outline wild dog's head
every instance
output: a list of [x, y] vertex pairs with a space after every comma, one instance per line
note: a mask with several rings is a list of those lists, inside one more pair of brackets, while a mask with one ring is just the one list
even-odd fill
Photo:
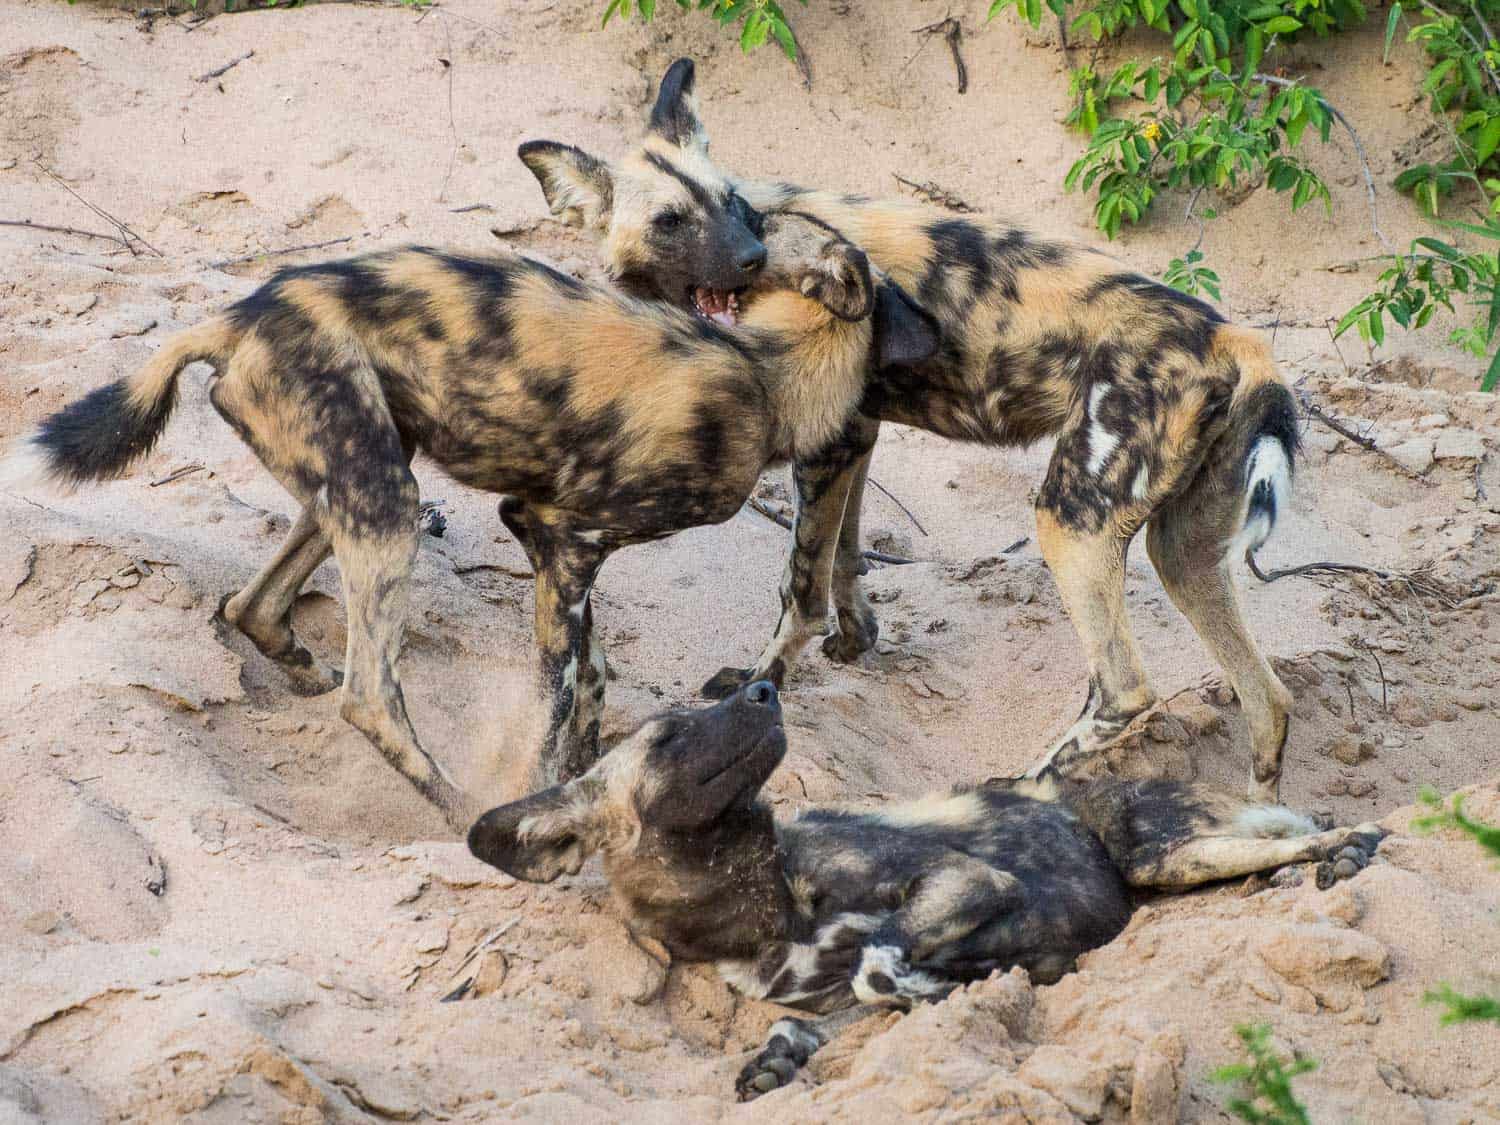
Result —
[[648, 721], [612, 749], [582, 777], [487, 812], [472, 827], [467, 838], [473, 855], [522, 880], [548, 883], [564, 873], [576, 873], [591, 853], [602, 851], [608, 858], [626, 859], [638, 853], [649, 836], [707, 834], [727, 815], [748, 809], [785, 754], [786, 742], [778, 696], [772, 684], [752, 683], [719, 704], [703, 709], [669, 711]]
[[517, 154], [539, 180], [551, 211], [564, 222], [587, 229], [602, 240], [607, 267], [615, 283], [634, 295], [691, 308], [720, 324], [731, 325], [737, 320], [738, 295], [754, 281], [767, 260], [760, 216], [742, 199], [708, 157], [708, 144], [693, 94], [693, 61], [681, 58], [670, 67], [661, 83], [643, 142], [621, 161], [609, 162], [562, 143], [540, 140], [523, 143]]
[[855, 322], [870, 318], [873, 324], [872, 344], [878, 366], [909, 366], [923, 362], [935, 354], [940, 342], [937, 324], [904, 291], [870, 263], [865, 252], [816, 219], [795, 210], [766, 215], [762, 228], [769, 259], [756, 280], [743, 291], [742, 307], [745, 324], [784, 328], [807, 323], [787, 301], [794, 293], [818, 303], [840, 321]]

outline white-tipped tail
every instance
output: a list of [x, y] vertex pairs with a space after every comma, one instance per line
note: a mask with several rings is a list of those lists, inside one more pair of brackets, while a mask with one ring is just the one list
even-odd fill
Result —
[[18, 439], [0, 453], [0, 492], [12, 494], [57, 490], [51, 463], [44, 448], [35, 439], [34, 435], [28, 435]]
[[1256, 441], [1247, 458], [1246, 483], [1247, 508], [1244, 523], [1232, 542], [1230, 558], [1243, 558], [1246, 553], [1258, 550], [1270, 537], [1280, 514], [1289, 503], [1292, 475], [1292, 464], [1282, 440], [1266, 434]]
[[1249, 838], [1278, 839], [1316, 834], [1320, 828], [1308, 817], [1283, 806], [1266, 804], [1252, 806], [1243, 810], [1235, 819], [1234, 830], [1237, 835]]

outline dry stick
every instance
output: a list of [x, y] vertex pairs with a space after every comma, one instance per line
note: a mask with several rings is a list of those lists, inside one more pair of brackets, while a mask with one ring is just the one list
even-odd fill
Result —
[[[770, 508], [757, 498], [753, 497], [746, 502], [754, 511], [785, 529], [792, 530], [793, 525], [791, 521]], [[864, 550], [860, 553], [865, 559], [890, 565], [911, 565], [915, 560], [871, 550]]]
[[873, 478], [869, 478], [869, 483], [890, 499], [894, 503], [898, 506], [923, 536], [927, 537], [928, 533], [920, 522], [904, 503], [879, 482]]
[[1382, 709], [1385, 712], [1389, 713], [1387, 681], [1383, 669], [1383, 665], [1374, 649], [1367, 643], [1361, 640], [1359, 644], [1374, 661], [1377, 667], [1382, 689]]
[[444, 27], [448, 50], [448, 58], [439, 60], [447, 72], [447, 99], [448, 117], [452, 142], [449, 162], [437, 199], [443, 200], [455, 166], [457, 155], [460, 145], [453, 110], [453, 92], [454, 66], [451, 33], [451, 25], [444, 21]]
[[915, 29], [913, 33], [924, 34], [942, 34], [950, 49], [955, 66], [957, 77], [957, 92], [961, 95], [966, 93], [968, 84], [967, 69], [960, 52], [962, 33], [961, 25], [957, 19], [950, 16], [943, 20]]
[[487, 203], [477, 203], [455, 208], [450, 208], [450, 213], [454, 213], [458, 214], [481, 211], [488, 212], [494, 212], [494, 207]]
[[1371, 438], [1359, 434], [1330, 415], [1314, 404], [1304, 399], [1302, 406], [1307, 415], [1319, 421], [1329, 428], [1362, 448], [1379, 455], [1411, 479], [1427, 487], [1435, 487], [1435, 483], [1413, 470], [1380, 446]]
[[188, 475], [204, 470], [206, 466], [200, 462], [180, 467], [172, 471], [165, 476], [149, 482], [149, 487], [158, 487], [172, 482]]
[[28, 229], [45, 232], [71, 234], [92, 239], [111, 241], [129, 250], [129, 243], [119, 236], [89, 231], [71, 227], [35, 223], [30, 220], [0, 220], [0, 226]]
[[241, 63], [253, 57], [255, 53], [253, 49], [221, 66], [195, 77], [194, 81], [201, 83], [206, 83], [222, 76]]
[[259, 252], [235, 258], [209, 263], [209, 268], [218, 269], [272, 257], [281, 256], [353, 242], [353, 236], [345, 236], [336, 239]]
[[977, 209], [953, 192], [932, 181], [919, 183], [906, 178], [897, 172], [892, 175], [898, 183], [910, 189], [913, 193], [929, 202], [935, 203], [958, 213], [974, 213]]
[[1319, 562], [1262, 572], [1251, 550], [1244, 557], [1253, 577], [1267, 584], [1285, 577], [1312, 574], [1366, 574], [1384, 581], [1403, 583], [1415, 594], [1439, 600], [1447, 609], [1457, 609], [1461, 602], [1433, 581], [1413, 572], [1393, 572], [1358, 564]]
[[158, 257], [166, 257], [161, 251], [141, 237], [122, 221], [85, 198], [39, 160], [33, 159], [32, 163], [47, 176], [100, 217], [104, 219], [119, 231], [123, 242], [134, 257], [136, 252], [130, 242], [131, 238], [139, 242]]

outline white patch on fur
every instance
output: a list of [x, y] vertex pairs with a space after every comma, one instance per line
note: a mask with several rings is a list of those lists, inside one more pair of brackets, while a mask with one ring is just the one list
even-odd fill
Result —
[[18, 440], [0, 458], [0, 492], [15, 493], [34, 491], [59, 491], [45, 448], [32, 436]]
[[1119, 437], [1106, 429], [1098, 419], [1098, 411], [1112, 388], [1109, 384], [1101, 383], [1094, 386], [1090, 394], [1089, 415], [1093, 420], [1088, 433], [1089, 458], [1087, 464], [1088, 472], [1099, 476], [1119, 442]]
[[1142, 464], [1139, 469], [1132, 485], [1132, 497], [1137, 500], [1144, 500], [1148, 497], [1149, 483], [1149, 472], [1146, 465]]
[[1236, 816], [1234, 823], [1234, 833], [1242, 837], [1266, 839], [1281, 839], [1316, 834], [1319, 830], [1316, 824], [1306, 816], [1280, 805], [1256, 805], [1245, 809]]
[[747, 997], [754, 999], [764, 999], [769, 988], [769, 983], [761, 978], [756, 969], [757, 962], [753, 960], [720, 960], [715, 963], [715, 967], [721, 978], [734, 990]]
[[[892, 1006], [904, 1000], [938, 996], [949, 990], [948, 983], [924, 972], [913, 969], [905, 959], [901, 948], [893, 946], [867, 946], [862, 951], [860, 963], [852, 982], [852, 990], [861, 1002], [874, 1005]], [[877, 972], [885, 975], [896, 986], [892, 992], [878, 992], [871, 988], [868, 978]]]
[[[1291, 464], [1280, 441], [1273, 437], [1265, 436], [1260, 438], [1252, 448], [1248, 459], [1245, 494], [1247, 507], [1251, 497], [1259, 483], [1269, 483], [1274, 499], [1276, 519], [1286, 510], [1289, 502], [1292, 471]], [[1230, 543], [1229, 557], [1233, 559], [1243, 558], [1246, 553], [1258, 550], [1268, 539], [1274, 529], [1274, 518], [1268, 518], [1265, 512], [1257, 511], [1252, 514], [1247, 512], [1246, 522]]]
[[767, 1033], [766, 1040], [767, 1044], [779, 1035], [795, 1048], [809, 1055], [815, 1052], [823, 1043], [821, 1037], [804, 1023], [793, 1019], [782, 1019], [773, 1024]]
[[918, 800], [878, 810], [872, 814], [878, 820], [892, 827], [941, 826], [962, 827], [978, 825], [985, 813], [983, 801], [973, 792], [954, 795], [931, 795]]

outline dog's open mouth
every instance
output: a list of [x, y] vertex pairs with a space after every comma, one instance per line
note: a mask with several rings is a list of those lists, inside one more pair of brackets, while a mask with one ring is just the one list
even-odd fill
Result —
[[718, 290], [700, 286], [690, 291], [689, 296], [691, 306], [696, 313], [706, 319], [725, 327], [734, 327], [739, 321], [739, 295], [741, 290]]

